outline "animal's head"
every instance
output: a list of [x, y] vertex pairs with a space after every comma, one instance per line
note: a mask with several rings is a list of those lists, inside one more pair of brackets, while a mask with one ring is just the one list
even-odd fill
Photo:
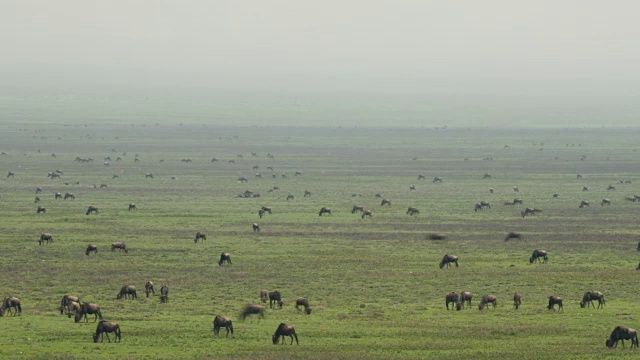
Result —
[[273, 335], [272, 338], [273, 344], [277, 344], [278, 340], [278, 336], [277, 335]]
[[305, 309], [305, 314], [310, 315], [312, 311], [312, 309], [308, 307]]
[[81, 311], [77, 311], [75, 315], [74, 321], [77, 323], [81, 320], [82, 316], [82, 315]]
[[534, 262], [534, 258], [532, 255], [529, 260], [531, 264], [532, 263]]
[[612, 347], [613, 349], [613, 341], [611, 339], [607, 339], [605, 342], [606, 347], [611, 349]]
[[0, 308], [0, 317], [4, 316], [4, 314], [5, 310], [2, 308]]
[[585, 301], [581, 301], [580, 303], [580, 307], [583, 308], [584, 308], [586, 304]]
[[98, 342], [98, 336], [99, 338], [98, 334], [93, 334], [93, 338], [95, 344], [96, 343]]

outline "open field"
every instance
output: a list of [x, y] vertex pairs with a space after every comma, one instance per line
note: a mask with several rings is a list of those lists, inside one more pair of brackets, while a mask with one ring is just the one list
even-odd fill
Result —
[[[50, 124], [6, 125], [0, 138], [0, 212], [0, 297], [15, 296], [22, 300], [22, 317], [0, 317], [0, 358], [102, 358], [375, 359], [402, 358], [410, 359], [464, 357], [475, 359], [519, 358], [636, 358], [638, 350], [606, 349], [603, 343], [617, 324], [640, 329], [638, 283], [639, 203], [624, 199], [640, 192], [639, 129], [509, 130], [482, 129], [229, 128], [198, 125]], [[122, 326], [122, 344], [92, 343], [96, 324], [75, 323], [57, 311], [64, 294], [100, 304], [105, 318]], [[267, 309], [265, 319], [240, 321], [239, 313], [247, 303], [259, 303], [260, 289], [278, 290], [283, 294], [284, 309]], [[273, 346], [270, 338], [280, 322], [295, 326], [301, 345]], [[443, 295], [451, 291], [474, 293], [472, 310], [446, 311]], [[232, 317], [236, 334], [228, 338], [214, 338], [211, 325], [216, 314]], [[605, 293], [605, 309], [580, 309], [582, 294], [589, 289]], [[138, 287], [138, 300], [114, 300], [120, 288], [130, 283]], [[298, 296], [308, 297], [314, 312], [309, 316], [295, 312], [294, 303]], [[439, 269], [437, 264], [446, 253], [460, 256], [460, 267]], [[479, 311], [477, 306], [482, 295], [496, 294], [498, 308]], [[535, 248], [549, 251], [548, 264], [529, 264], [529, 257]], [[546, 302], [551, 294], [564, 298], [564, 312], [547, 311]], [[156, 297], [145, 298], [143, 284], [150, 279], [156, 284]], [[221, 251], [232, 253], [233, 266], [217, 266]], [[371, 219], [350, 212], [354, 204], [373, 210]], [[125, 241], [129, 253], [110, 252], [110, 243]], [[169, 285], [169, 304], [160, 304], [159, 287]], [[54, 235], [53, 243], [40, 246], [37, 241], [43, 231]], [[526, 207], [541, 208], [541, 213], [523, 218], [519, 212]], [[513, 310], [512, 293], [523, 293], [521, 309]], [[508, 231], [522, 232], [523, 239], [503, 241]], [[489, 201], [492, 207], [475, 213], [474, 203]], [[235, 198], [246, 190], [261, 194], [260, 198]], [[74, 193], [75, 199], [55, 200], [54, 193]], [[207, 233], [207, 239], [196, 245], [193, 240], [197, 231]], [[97, 255], [84, 255], [89, 243], [99, 246]], [[274, 213], [258, 217], [260, 206], [271, 206]], [[431, 233], [447, 233], [447, 240], [428, 240]], [[60, 179], [48, 179], [47, 173], [58, 169], [64, 172]], [[101, 209], [97, 215], [84, 215], [89, 204]], [[332, 215], [318, 217], [320, 207], [331, 207]], [[416, 217], [405, 214], [409, 205], [421, 211]], [[34, 204], [36, 186], [42, 189], [40, 204]], [[377, 193], [393, 203], [382, 208]], [[519, 197], [524, 205], [502, 205]], [[260, 223], [261, 233], [252, 232], [253, 222]], [[86, 163], [73, 161], [78, 157], [95, 159]], [[137, 203], [138, 210], [128, 211], [128, 203]], [[46, 214], [36, 214], [37, 206], [46, 207]], [[436, 175], [444, 180], [439, 185], [431, 182]], [[599, 204], [604, 197], [611, 200], [611, 206]], [[591, 206], [578, 208], [583, 199]]]

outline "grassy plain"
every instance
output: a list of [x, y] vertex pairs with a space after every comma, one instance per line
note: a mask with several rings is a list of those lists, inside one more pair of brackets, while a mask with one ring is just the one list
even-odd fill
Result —
[[[23, 316], [0, 318], [0, 358], [148, 358], [325, 359], [564, 358], [637, 358], [638, 351], [607, 350], [603, 342], [617, 324], [639, 328], [638, 252], [640, 204], [623, 200], [626, 195], [640, 194], [639, 129], [518, 130], [417, 128], [411, 129], [224, 127], [151, 123], [146, 125], [52, 124], [6, 125], [0, 138], [0, 216], [0, 295], [22, 298]], [[121, 323], [122, 344], [92, 343], [95, 323], [77, 324], [58, 312], [60, 298], [67, 293], [101, 305], [106, 319]], [[245, 304], [259, 302], [260, 289], [281, 290], [285, 304], [283, 310], [267, 310], [265, 319], [241, 322], [238, 315]], [[281, 321], [296, 327], [300, 346], [272, 346], [271, 335]], [[474, 294], [473, 310], [445, 311], [444, 293], [470, 291]], [[229, 338], [213, 338], [212, 322], [216, 313], [234, 318], [235, 334]], [[584, 290], [602, 290], [608, 302], [602, 311], [578, 307]], [[146, 279], [170, 286], [169, 304], [160, 304], [159, 297], [144, 298], [143, 289]], [[138, 300], [114, 300], [121, 285], [137, 285]], [[314, 311], [310, 317], [296, 312], [293, 305], [297, 296], [307, 296]], [[479, 298], [487, 294], [498, 295], [498, 308], [478, 312]], [[444, 254], [460, 255], [460, 267], [440, 270], [437, 265]], [[545, 309], [549, 295], [560, 295], [566, 300], [563, 313]], [[528, 264], [533, 249], [546, 249], [551, 257], [547, 264]], [[372, 219], [363, 219], [349, 211], [356, 203], [374, 211]], [[124, 241], [131, 250], [126, 254], [108, 250], [112, 242]], [[221, 251], [232, 253], [233, 266], [217, 266]], [[41, 203], [47, 214], [36, 214], [35, 187], [42, 187]], [[541, 208], [543, 213], [522, 219], [520, 212], [525, 206]], [[39, 246], [37, 240], [42, 231], [54, 234], [53, 244]], [[514, 311], [510, 297], [516, 291], [523, 294], [523, 307]], [[491, 202], [492, 208], [475, 213], [472, 205], [482, 200]], [[259, 220], [257, 212], [262, 205], [272, 206], [274, 213]], [[54, 193], [74, 192], [76, 200], [54, 200]], [[504, 242], [508, 231], [523, 232], [524, 239]], [[261, 198], [235, 198], [247, 189], [261, 194]], [[448, 240], [431, 241], [428, 233], [446, 232]], [[99, 247], [97, 256], [83, 254], [89, 242]], [[194, 245], [196, 231], [207, 232], [208, 240]], [[421, 209], [418, 217], [405, 215], [408, 205]], [[62, 179], [48, 179], [48, 171], [63, 170]], [[100, 214], [85, 216], [88, 205], [98, 206]], [[323, 205], [332, 208], [332, 216], [317, 216]], [[516, 197], [524, 199], [524, 205], [502, 205]], [[378, 193], [393, 203], [381, 208]], [[75, 157], [94, 158], [92, 163], [76, 163]], [[257, 221], [263, 230], [255, 235], [250, 227]], [[612, 206], [599, 206], [601, 198], [611, 198]], [[589, 200], [591, 207], [579, 209], [580, 200]], [[430, 182], [436, 175], [445, 180], [441, 185]], [[139, 206], [134, 212], [126, 209], [131, 201]], [[249, 178], [248, 184], [236, 181], [240, 175]], [[263, 176], [256, 179], [254, 165]], [[109, 167], [102, 160], [110, 155]]]

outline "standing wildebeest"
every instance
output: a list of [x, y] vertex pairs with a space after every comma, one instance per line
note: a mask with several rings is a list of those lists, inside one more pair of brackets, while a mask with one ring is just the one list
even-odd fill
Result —
[[491, 303], [494, 309], [496, 308], [497, 304], [497, 297], [494, 295], [486, 295], [484, 296], [483, 296], [479, 305], [479, 310], [482, 310], [487, 307], [487, 304]]
[[611, 349], [617, 346], [618, 341], [622, 341], [622, 345], [624, 349], [624, 340], [631, 340], [632, 344], [631, 349], [639, 347], [639, 342], [637, 332], [635, 329], [620, 326], [616, 326], [610, 336], [605, 343], [607, 347]]
[[588, 309], [589, 305], [590, 305], [596, 308], [593, 303], [593, 299], [598, 301], [598, 306], [597, 308], [603, 308], [605, 303], [605, 299], [603, 294], [601, 292], [597, 291], [588, 291], [584, 293], [582, 301], [580, 303], [580, 307], [583, 308], [586, 306]]
[[384, 198], [381, 202], [380, 206], [386, 206], [384, 205], [390, 206], [391, 204], [391, 202], [389, 200], [385, 199]]
[[364, 207], [360, 205], [354, 205], [352, 209], [352, 214], [356, 213], [357, 212], [362, 212], [364, 211]]
[[604, 205], [611, 205], [611, 203], [610, 199], [604, 198], [603, 198], [601, 202], [601, 206]]
[[86, 212], [86, 215], [90, 215], [92, 213], [96, 214], [100, 211], [99, 210], [97, 207], [93, 206], [89, 206]]
[[34, 204], [35, 203], [40, 203], [41, 200], [39, 196], [35, 196]]
[[134, 203], [130, 203], [128, 206], [128, 211], [135, 210], [137, 209], [137, 205]]
[[491, 179], [492, 177], [489, 173], [485, 173], [482, 178], [483, 179]]
[[322, 207], [319, 212], [319, 216], [322, 216], [324, 214], [331, 214], [331, 209], [326, 207]]
[[514, 308], [517, 310], [521, 304], [521, 294], [516, 292], [513, 297], [514, 304]]
[[263, 214], [267, 213], [272, 214], [272, 208], [268, 206], [262, 206], [258, 213], [260, 218], [262, 218]]
[[296, 199], [295, 198], [293, 194], [288, 194], [286, 201], [287, 199], [287, 201], [292, 200]]
[[522, 238], [522, 234], [521, 233], [513, 232], [509, 232], [505, 238], [506, 239], [503, 241], [507, 241], [511, 239], [520, 239]]
[[58, 199], [62, 199], [62, 194], [58, 192], [54, 194], [54, 196], [56, 200]]
[[45, 241], [48, 245], [50, 243], [48, 242], [53, 242], [53, 235], [49, 233], [42, 233], [39, 240], [38, 239], [39, 245], [42, 245]]
[[123, 298], [132, 300], [137, 298], [136, 286], [132, 285], [126, 285], [121, 288], [121, 289], [117, 296], [117, 300], [123, 299]]
[[441, 183], [444, 181], [441, 178], [436, 176], [433, 180], [432, 183]]
[[367, 210], [365, 209], [362, 213], [362, 219], [363, 219], [368, 216], [370, 219], [372, 216], [372, 212], [371, 210]]
[[521, 215], [523, 218], [528, 215], [533, 215], [542, 211], [543, 210], [541, 210], [537, 208], [525, 208], [525, 210], [521, 211]]
[[582, 200], [579, 206], [579, 208], [588, 207], [590, 206], [589, 202], [585, 200]]
[[481, 204], [480, 203], [476, 203], [474, 206], [474, 212], [481, 211], [483, 210], [483, 208]]
[[68, 193], [65, 193], [64, 197], [65, 201], [67, 199], [75, 199], [75, 195], [71, 193], [67, 192]]
[[145, 178], [154, 178], [153, 174], [151, 173], [146, 173], [145, 176]]
[[451, 267], [451, 263], [455, 263], [455, 266], [458, 267], [458, 261], [459, 257], [458, 256], [450, 255], [445, 255], [442, 259], [439, 265], [440, 269], [441, 269], [446, 265], [447, 267]]
[[532, 263], [537, 260], [539, 262], [541, 261], [540, 258], [543, 258], [542, 263], [546, 263], [548, 259], [548, 256], [546, 251], [544, 250], [534, 250], [529, 260], [530, 260], [530, 263]]
[[38, 206], [37, 210], [37, 214], [42, 213], [46, 213], [46, 208], [39, 206]]
[[[449, 303], [456, 304], [458, 303], [459, 299], [459, 297], [457, 293], [453, 291], [454, 292], [450, 292], [445, 295], [445, 299], [446, 309], [449, 310]], [[454, 308], [452, 304], [452, 306], [452, 311]]]
[[416, 190], [416, 187], [414, 185], [410, 185], [409, 188], [409, 190]]
[[7, 178], [13, 178], [15, 176], [14, 173], [9, 171], [7, 175]]
[[214, 318], [213, 327], [214, 334], [215, 336], [219, 336], [220, 328], [224, 327], [227, 331], [226, 336], [228, 337], [230, 331], [233, 335], [233, 327], [231, 318], [218, 315]]
[[260, 298], [262, 302], [262, 303], [266, 303], [268, 299], [268, 290], [264, 289], [260, 291]]
[[39, 186], [38, 188], [37, 186], [36, 191], [35, 193], [38, 194], [42, 192], [42, 190]]
[[269, 293], [269, 298], [270, 308], [273, 308], [273, 305], [276, 304], [281, 310], [283, 304], [281, 299], [281, 295], [279, 291], [277, 290], [275, 290]]
[[260, 228], [258, 223], [254, 223], [252, 224], [253, 232], [260, 232]]
[[408, 207], [408, 209], [406, 213], [407, 214], [411, 216], [416, 215], [414, 214], [418, 214], [421, 212], [416, 208], [412, 207]]
[[427, 178], [423, 175], [421, 174], [419, 174], [417, 178], [419, 180], [423, 179], [423, 180]]
[[284, 344], [285, 340], [285, 336], [289, 336], [291, 338], [291, 342], [290, 345], [292, 345], [294, 337], [295, 337], [296, 342], [298, 346], [299, 345], [298, 338], [296, 333], [294, 327], [284, 324], [286, 323], [281, 323], [276, 330], [273, 336], [272, 335], [272, 340], [274, 345], [278, 343], [279, 338], [282, 336], [282, 344]]
[[123, 251], [126, 253], [128, 253], [128, 249], [126, 248], [126, 244], [123, 242], [114, 242], [116, 243], [112, 243], [111, 246], [112, 251], [116, 251], [114, 250], [117, 249], [121, 252]]
[[106, 334], [109, 342], [111, 342], [108, 333], [114, 332], [115, 336], [114, 342], [121, 342], [121, 333], [119, 324], [115, 322], [108, 322], [104, 320], [101, 320], [96, 328], [96, 332], [93, 337], [95, 343], [99, 342], [98, 341], [99, 338], [101, 343], [103, 340], [103, 334]]
[[194, 243], [198, 243], [198, 240], [202, 241], [206, 240], [206, 234], [201, 232], [197, 232], [195, 236]]
[[513, 191], [515, 192], [519, 192], [520, 191], [518, 187], [516, 186], [514, 186]]
[[101, 320], [103, 319], [100, 309], [100, 305], [93, 303], [82, 303], [78, 312], [77, 310], [74, 319], [77, 324], [84, 316], [85, 322], [88, 322], [87, 314], [93, 314], [95, 318], [94, 317], [94, 322], [96, 322], [98, 318]]
[[584, 192], [589, 191], [589, 187], [585, 186], [583, 186], [582, 191]]
[[263, 306], [254, 304], [248, 304], [243, 310], [240, 315], [241, 319], [244, 321], [247, 316], [251, 315], [256, 314], [260, 316], [260, 318], [264, 318], [264, 312], [265, 308]]
[[461, 293], [460, 297], [460, 301], [462, 305], [462, 308], [464, 308], [466, 302], [466, 306], [471, 309], [472, 294], [471, 292], [465, 291]]
[[442, 233], [433, 233], [429, 235], [429, 239], [432, 240], [445, 240], [447, 239], [447, 235]]
[[146, 297], [148, 298], [150, 293], [152, 293], [154, 297], [155, 296], [154, 285], [152, 281], [147, 281], [145, 284], [145, 289]]
[[85, 254], [88, 256], [92, 251], [95, 254], [97, 254], [98, 250], [96, 245], [92, 244], [89, 244], [86, 249], [86, 250]]
[[[4, 316], [5, 312], [9, 312], [12, 316], [21, 315], [22, 311], [20, 303], [20, 299], [15, 297], [7, 297], [3, 300], [1, 308], [0, 309], [0, 316]], [[11, 308], [15, 309], [13, 313], [11, 312]]]
[[299, 297], [296, 299], [295, 306], [296, 310], [299, 311], [300, 311], [299, 306], [303, 306], [305, 314], [309, 315], [311, 312], [311, 308], [310, 308], [308, 299], [307, 299], [303, 297]]
[[550, 296], [549, 298], [548, 309], [553, 309], [556, 304], [558, 305], [558, 311], [563, 310], [563, 305], [562, 298], [558, 296]]
[[167, 303], [168, 301], [168, 296], [169, 290], [167, 286], [163, 284], [160, 290], [161, 295], [160, 297], [161, 303]]
[[309, 197], [311, 196], [311, 192], [307, 190], [305, 190], [304, 193], [303, 197]]
[[230, 265], [232, 265], [230, 254], [226, 252], [224, 252], [220, 254], [219, 266], [221, 266], [226, 262]]
[[61, 300], [60, 310], [60, 314], [63, 315], [66, 309], [68, 314], [68, 306], [70, 302], [74, 302], [78, 303], [79, 301], [79, 297], [75, 296], [64, 295]]

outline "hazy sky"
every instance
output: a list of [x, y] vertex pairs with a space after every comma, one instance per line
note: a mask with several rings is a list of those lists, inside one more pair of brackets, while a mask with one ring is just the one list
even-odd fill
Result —
[[[537, 110], [545, 122], [564, 111], [566, 121], [591, 124], [595, 110], [603, 126], [609, 121], [619, 125], [640, 124], [640, 71], [640, 26], [638, 1], [488, 0], [367, 0], [232, 0], [0, 0], [0, 95], [7, 96], [38, 94], [83, 96], [87, 95], [235, 99], [256, 103], [279, 101], [286, 103], [310, 103], [352, 100], [359, 103], [417, 106], [412, 118], [430, 115], [420, 112], [420, 105], [431, 104], [440, 118], [450, 110], [460, 119], [477, 110], [482, 124], [491, 123], [492, 108], [496, 118], [522, 118]], [[606, 121], [599, 117], [610, 114]]]

